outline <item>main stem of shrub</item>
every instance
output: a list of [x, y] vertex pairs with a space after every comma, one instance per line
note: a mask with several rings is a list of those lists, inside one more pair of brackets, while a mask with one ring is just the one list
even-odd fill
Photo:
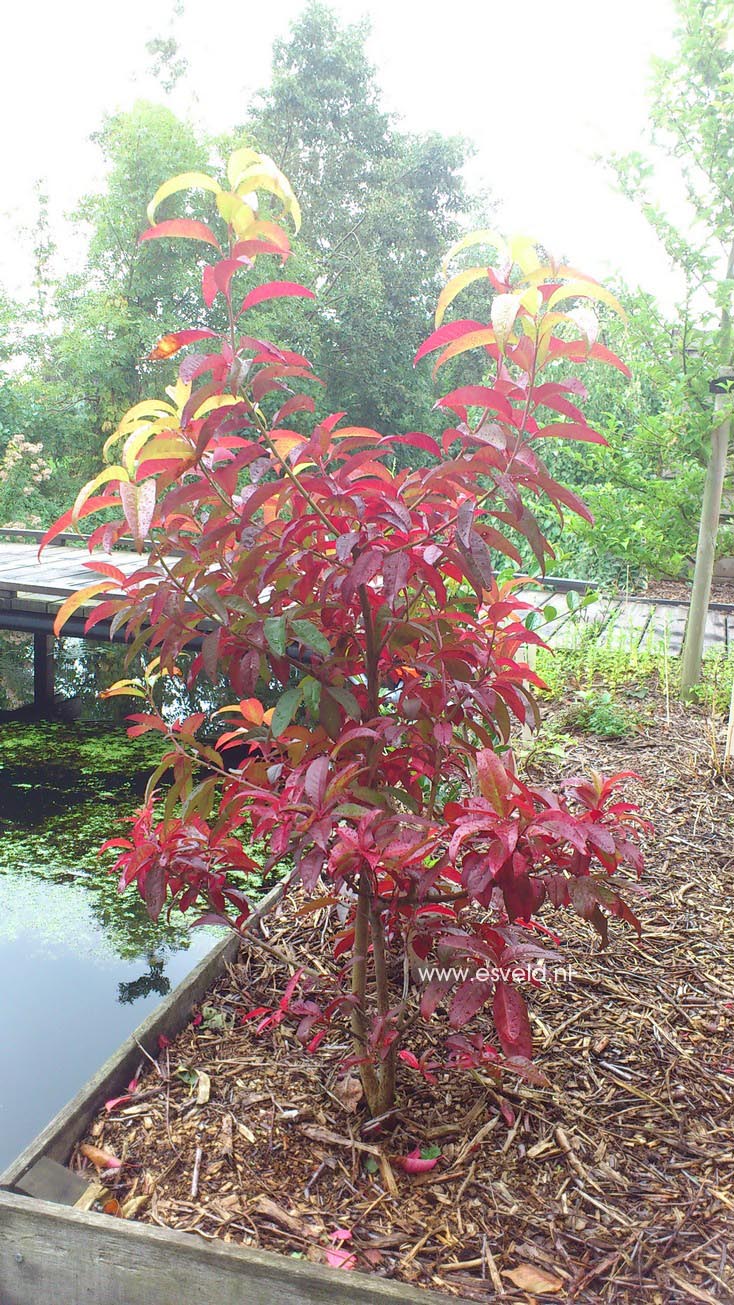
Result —
[[359, 1060], [360, 1075], [368, 1106], [373, 1117], [384, 1114], [394, 1106], [396, 1068], [397, 1042], [392, 1044], [383, 1058], [375, 1064], [368, 1058], [366, 1004], [369, 969], [370, 943], [374, 974], [378, 1014], [386, 1018], [390, 1008], [384, 927], [381, 916], [372, 903], [372, 887], [369, 869], [365, 866], [360, 873], [358, 884], [358, 896], [355, 923], [354, 956], [352, 974], [352, 993], [355, 999], [351, 1020], [351, 1026], [355, 1058]]

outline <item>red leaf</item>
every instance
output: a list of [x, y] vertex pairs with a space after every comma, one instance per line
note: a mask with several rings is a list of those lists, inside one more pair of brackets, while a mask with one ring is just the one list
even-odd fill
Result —
[[303, 297], [312, 299], [316, 298], [314, 292], [299, 284], [291, 282], [279, 282], [275, 281], [266, 283], [253, 289], [245, 298], [240, 309], [240, 315], [256, 305], [271, 299], [282, 297]]
[[434, 1157], [426, 1159], [422, 1158], [420, 1153], [420, 1149], [417, 1147], [406, 1156], [396, 1157], [391, 1157], [391, 1163], [411, 1175], [425, 1172], [431, 1170], [437, 1165], [439, 1157]]
[[[45, 533], [39, 545], [38, 553], [39, 557], [41, 553], [50, 542], [60, 534], [73, 529], [72, 517], [73, 509], [70, 509], [60, 517], [53, 524]], [[115, 499], [105, 496], [95, 496], [86, 501], [77, 514], [77, 521], [104, 508], [109, 508], [116, 505]]]
[[503, 1050], [506, 1056], [519, 1056], [528, 1060], [532, 1059], [532, 1037], [526, 1003], [518, 990], [501, 980], [496, 987], [493, 1004], [493, 1014], [498, 1036]]
[[428, 337], [420, 347], [414, 356], [413, 362], [414, 366], [427, 354], [438, 349], [472, 331], [484, 329], [485, 323], [468, 319], [459, 319], [441, 326]]
[[490, 749], [482, 749], [477, 754], [476, 760], [479, 785], [481, 793], [490, 803], [499, 815], [504, 815], [507, 808], [507, 798], [511, 785], [511, 781], [506, 769], [500, 758]]
[[491, 997], [494, 989], [494, 983], [488, 980], [467, 979], [458, 988], [452, 1001], [449, 1014], [449, 1023], [452, 1028], [460, 1028], [470, 1021], [474, 1016]]
[[485, 386], [475, 385], [467, 385], [456, 389], [440, 399], [435, 406], [454, 409], [469, 406], [477, 406], [491, 409], [496, 412], [507, 421], [514, 423], [515, 412], [507, 400], [495, 390]]
[[165, 359], [172, 356], [187, 344], [204, 339], [217, 339], [215, 331], [204, 329], [189, 329], [167, 334], [160, 337], [155, 346], [148, 356], [152, 360]]
[[539, 429], [532, 438], [537, 439], [549, 437], [553, 437], [585, 442], [608, 446], [608, 441], [600, 434], [584, 423], [572, 422], [561, 422], [550, 424]]
[[189, 238], [210, 244], [221, 252], [219, 244], [214, 234], [208, 226], [201, 222], [189, 219], [173, 219], [158, 223], [141, 234], [139, 238], [139, 243], [154, 239], [166, 237], [181, 238]]

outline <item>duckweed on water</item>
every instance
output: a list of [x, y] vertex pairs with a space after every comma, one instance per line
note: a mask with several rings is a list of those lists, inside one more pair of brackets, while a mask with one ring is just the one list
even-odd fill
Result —
[[[119, 895], [116, 877], [109, 873], [110, 857], [103, 863], [97, 854], [101, 844], [111, 837], [125, 836], [126, 818], [141, 801], [147, 779], [161, 756], [161, 739], [148, 735], [130, 740], [120, 728], [107, 732], [95, 723], [28, 723], [13, 721], [0, 724], [0, 940], [20, 936], [35, 917], [35, 934], [50, 944], [64, 935], [78, 938], [87, 929], [103, 931], [106, 946], [128, 961], [161, 946], [177, 949], [188, 946], [188, 926], [176, 911], [171, 924], [152, 922], [135, 889]], [[242, 885], [254, 898], [262, 894], [265, 885], [243, 880]]]
[[30, 921], [35, 919], [35, 934], [47, 944], [70, 934], [77, 939], [102, 931], [107, 948], [123, 959], [132, 959], [160, 945], [178, 948], [188, 945], [187, 928], [182, 920], [175, 925], [153, 924], [136, 893], [118, 894], [116, 880], [98, 858], [98, 848], [108, 838], [124, 833], [124, 819], [140, 801], [147, 777], [160, 755], [160, 743], [147, 737], [131, 740], [122, 732], [104, 733], [98, 725], [7, 722], [0, 727], [0, 937], [8, 939], [27, 932]]

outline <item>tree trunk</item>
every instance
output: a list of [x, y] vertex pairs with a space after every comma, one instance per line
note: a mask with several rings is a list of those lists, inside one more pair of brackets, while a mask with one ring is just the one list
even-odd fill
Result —
[[[690, 607], [682, 652], [681, 677], [681, 698], [688, 699], [701, 678], [704, 638], [715, 558], [715, 550], [729, 442], [730, 419], [728, 415], [719, 420], [713, 432], [704, 490]], [[715, 415], [731, 409], [731, 384], [734, 374], [731, 367], [732, 355], [732, 325], [730, 311], [724, 306], [721, 314], [718, 356], [719, 374], [715, 381]], [[734, 277], [734, 240], [729, 249], [726, 274], [727, 279]]]
[[373, 1115], [379, 1114], [380, 1085], [372, 1062], [367, 1059], [366, 1009], [367, 973], [367, 962], [368, 958], [371, 886], [367, 869], [363, 868], [359, 876], [353, 952], [352, 993], [356, 1000], [351, 1016], [351, 1027], [354, 1055], [359, 1061], [359, 1072], [368, 1105]]
[[[728, 415], [712, 432], [710, 452], [706, 476], [690, 605], [682, 654], [681, 675], [681, 695], [685, 699], [690, 697], [693, 689], [700, 682], [705, 631], [715, 559], [715, 550], [729, 442], [730, 420]], [[729, 409], [732, 397], [726, 393], [715, 393], [715, 410]]]

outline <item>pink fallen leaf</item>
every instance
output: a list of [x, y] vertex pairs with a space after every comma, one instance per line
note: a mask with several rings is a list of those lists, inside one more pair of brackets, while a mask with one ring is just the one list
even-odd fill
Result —
[[425, 1172], [435, 1167], [438, 1162], [438, 1156], [429, 1158], [422, 1158], [420, 1150], [417, 1146], [412, 1152], [405, 1156], [392, 1158], [391, 1163], [402, 1169], [409, 1174], [417, 1174]]
[[348, 1270], [353, 1270], [356, 1266], [356, 1258], [354, 1253], [341, 1249], [333, 1249], [325, 1251], [325, 1258], [330, 1267], [340, 1268]]
[[126, 1103], [132, 1099], [138, 1088], [138, 1082], [137, 1078], [133, 1078], [130, 1082], [126, 1093], [105, 1102], [105, 1109], [108, 1113], [118, 1106], [122, 1104]]
[[509, 1278], [519, 1288], [529, 1292], [550, 1294], [560, 1291], [564, 1283], [560, 1278], [536, 1266], [529, 1264], [519, 1264], [516, 1269], [503, 1271], [505, 1276]]

